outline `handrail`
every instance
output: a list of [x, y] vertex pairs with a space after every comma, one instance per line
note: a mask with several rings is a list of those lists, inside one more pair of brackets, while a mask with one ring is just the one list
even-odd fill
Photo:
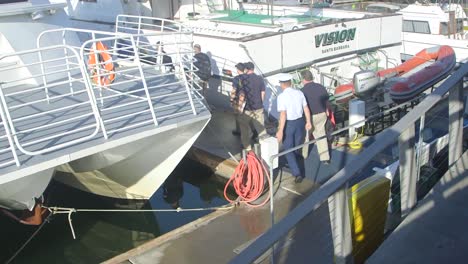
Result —
[[[430, 94], [411, 111], [407, 114], [392, 127], [385, 130], [376, 136], [375, 143], [371, 144], [364, 152], [357, 156], [316, 191], [309, 196], [295, 208], [284, 218], [270, 229], [260, 236], [238, 255], [233, 258], [229, 263], [252, 263], [279, 240], [285, 236], [289, 231], [311, 212], [317, 210], [322, 203], [339, 190], [365, 167], [372, 159], [376, 155], [394, 143], [402, 133], [408, 129], [428, 111], [439, 102], [443, 99], [445, 94], [462, 82], [464, 77], [468, 76], [468, 64], [463, 64], [455, 73], [441, 84], [434, 92]], [[298, 147], [281, 152], [272, 156], [270, 160], [270, 165], [274, 159], [298, 149]], [[304, 146], [312, 143], [307, 143], [302, 145]]]
[[[40, 126], [24, 130], [18, 130], [14, 123], [30, 119], [34, 119], [34, 115], [17, 118], [13, 118], [11, 114], [11, 108], [17, 108], [21, 106], [26, 106], [31, 104], [26, 102], [9, 107], [9, 102], [5, 99], [8, 97], [14, 96], [15, 93], [5, 94], [3, 90], [11, 87], [0, 87], [0, 98], [2, 106], [2, 115], [7, 123], [13, 140], [17, 148], [22, 152], [28, 155], [38, 155], [53, 151], [68, 146], [88, 140], [93, 137], [98, 133], [100, 127], [98, 122], [99, 118], [99, 114], [93, 106], [92, 102], [88, 101], [93, 112], [64, 121], [59, 121], [54, 123], [50, 123]], [[60, 125], [68, 121], [81, 118], [88, 115], [93, 115], [95, 120], [94, 130], [91, 134], [63, 143], [48, 147], [44, 147], [39, 150], [33, 151], [25, 149], [26, 146], [46, 141], [52, 138], [57, 138], [63, 135], [69, 134], [77, 131], [81, 128], [47, 137], [38, 140], [22, 143], [18, 136], [19, 134], [50, 127], [54, 125]], [[78, 53], [71, 47], [64, 45], [57, 45], [44, 48], [38, 48], [30, 50], [7, 54], [1, 56], [0, 60], [9, 57], [46, 52], [46, 51], [63, 50], [69, 52], [73, 55], [71, 57], [78, 62], [79, 67], [77, 68], [83, 77], [85, 71], [83, 62], [79, 58]], [[24, 80], [33, 79], [37, 77], [43, 77], [47, 74], [43, 73], [44, 74], [30, 75], [23, 79]], [[46, 89], [46, 99], [42, 100], [36, 100], [36, 102], [40, 102], [46, 100], [49, 102], [48, 89], [46, 84], [41, 87]], [[86, 91], [90, 99], [92, 93], [88, 86], [84, 85], [85, 93]], [[36, 88], [25, 89], [21, 92], [25, 93], [38, 90]], [[41, 66], [51, 61], [56, 62], [56, 58], [49, 60], [41, 61]], [[18, 80], [6, 80], [4, 84], [14, 82]], [[70, 82], [81, 82], [78, 78]], [[57, 110], [55, 109], [47, 111], [50, 112], [54, 112]], [[67, 58], [61, 58], [68, 62], [69, 62]], [[25, 68], [29, 66], [28, 64], [22, 66]], [[1, 73], [9, 70], [0, 70]], [[66, 106], [65, 109], [69, 107], [70, 106]]]
[[[121, 14], [117, 16], [116, 21], [116, 29], [119, 22], [133, 24], [138, 23], [149, 26], [165, 28], [169, 30], [173, 30], [173, 28], [168, 27], [164, 27], [164, 24], [172, 24], [178, 26], [178, 32], [184, 32], [182, 31], [191, 32], [191, 30], [182, 23], [171, 20], [160, 18], [141, 16], [137, 16]], [[159, 26], [155, 24], [150, 24], [140, 23], [142, 22], [140, 21], [144, 19], [152, 21], [157, 21], [161, 22], [161, 25]], [[139, 22], [134, 22], [130, 21], [122, 20], [122, 18], [127, 18], [138, 19]]]
[[[70, 28], [61, 28], [41, 32], [36, 39], [36, 49], [0, 55], [0, 62], [11, 57], [20, 57], [19, 61], [0, 68], [0, 72], [6, 76], [0, 84], [0, 115], [5, 134], [0, 134], [0, 140], [8, 140], [10, 146], [5, 142], [0, 153], [11, 152], [13, 156], [3, 160], [0, 167], [9, 166], [14, 163], [21, 165], [16, 150], [28, 156], [39, 155], [58, 150], [93, 138], [102, 130], [105, 139], [112, 133], [150, 124], [159, 125], [156, 115], [163, 120], [179, 115], [198, 114], [193, 99], [201, 100], [194, 89], [192, 84], [187, 82], [187, 75], [193, 74], [192, 32], [181, 28], [177, 31], [171, 30], [127, 33], [123, 32], [110, 32]], [[110, 53], [113, 66], [112, 71], [105, 68], [109, 60], [103, 62], [96, 57], [96, 63], [89, 65], [88, 57], [93, 53], [95, 57], [104, 52]], [[109, 45], [106, 51], [96, 50], [92, 46], [98, 42], [116, 43], [120, 40], [124, 40], [122, 47]], [[156, 53], [152, 37], [167, 39], [164, 45], [168, 48], [168, 53], [162, 52], [160, 45]], [[56, 33], [61, 34], [53, 45], [43, 47], [45, 36]], [[89, 34], [89, 39], [83, 43], [77, 38], [67, 38], [66, 32]], [[163, 62], [163, 54], [172, 58], [172, 63]], [[28, 114], [27, 109], [36, 106], [39, 111]], [[173, 86], [185, 87], [175, 92], [165, 92], [171, 90]], [[101, 78], [112, 78], [112, 82], [104, 84]], [[161, 26], [165, 27], [175, 23], [167, 20]], [[168, 77], [167, 81], [161, 82], [157, 79]], [[26, 98], [25, 100], [11, 100], [17, 97]], [[191, 104], [182, 110], [179, 106]], [[146, 30], [146, 26], [142, 24], [140, 28]], [[162, 100], [170, 102], [158, 104]], [[123, 119], [133, 119], [128, 123]], [[145, 22], [145, 17], [138, 20]], [[168, 66], [172, 67], [169, 72]]]

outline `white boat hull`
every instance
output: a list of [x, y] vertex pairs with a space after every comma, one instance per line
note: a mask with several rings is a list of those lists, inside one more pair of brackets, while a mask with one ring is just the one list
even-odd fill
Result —
[[48, 169], [37, 173], [16, 179], [12, 181], [0, 185], [0, 207], [12, 210], [31, 210], [35, 207], [36, 199], [41, 197], [44, 191], [50, 182], [54, 173], [54, 169]]
[[149, 199], [164, 182], [193, 144], [209, 121], [208, 118], [186, 125], [177, 127], [131, 143], [62, 165], [58, 169], [72, 174], [58, 174], [53, 178], [63, 183], [81, 190], [103, 196], [124, 199]]

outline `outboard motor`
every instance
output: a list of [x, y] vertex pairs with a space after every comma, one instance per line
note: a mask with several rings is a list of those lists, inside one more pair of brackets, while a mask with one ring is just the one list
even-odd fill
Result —
[[374, 91], [382, 82], [381, 78], [376, 74], [376, 72], [369, 70], [364, 70], [366, 71], [361, 71], [354, 74], [353, 80], [354, 88], [354, 93], [358, 98], [366, 97], [372, 94]]

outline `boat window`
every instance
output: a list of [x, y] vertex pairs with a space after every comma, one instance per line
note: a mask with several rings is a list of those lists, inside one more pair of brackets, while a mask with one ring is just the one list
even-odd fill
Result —
[[22, 2], [26, 2], [29, 0], [0, 0], [0, 4], [4, 4], [15, 3]]
[[414, 27], [415, 33], [419, 33], [430, 34], [430, 32], [429, 23], [424, 21], [413, 21], [413, 25]]
[[413, 24], [412, 21], [404, 20], [403, 21], [403, 32], [414, 32]]
[[430, 32], [429, 23], [426, 21], [419, 21], [407, 20], [403, 20], [403, 32], [410, 32], [417, 33], [430, 34]]
[[[440, 34], [443, 35], [448, 35], [449, 33], [449, 31], [448, 22], [441, 22], [440, 25]], [[464, 29], [463, 28], [463, 19], [457, 19], [456, 28], [457, 26], [456, 31], [458, 33], [463, 33]]]
[[80, 0], [78, 1], [85, 2], [97, 2], [97, 0]]

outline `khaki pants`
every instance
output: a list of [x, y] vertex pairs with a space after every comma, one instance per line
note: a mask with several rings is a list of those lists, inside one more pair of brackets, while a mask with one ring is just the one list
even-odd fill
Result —
[[258, 110], [252, 110], [254, 111], [245, 110], [244, 113], [240, 113], [238, 116], [239, 125], [241, 134], [241, 140], [242, 144], [245, 149], [251, 149], [251, 145], [252, 131], [251, 126], [257, 131], [259, 138], [260, 138], [266, 134], [266, 131], [264, 125], [264, 119], [263, 108]]
[[[327, 116], [325, 112], [317, 114], [313, 115], [312, 114], [313, 131], [313, 135], [315, 139], [322, 137], [326, 135], [326, 128]], [[318, 152], [321, 161], [325, 161], [330, 160], [330, 158], [327, 137], [316, 142]]]

